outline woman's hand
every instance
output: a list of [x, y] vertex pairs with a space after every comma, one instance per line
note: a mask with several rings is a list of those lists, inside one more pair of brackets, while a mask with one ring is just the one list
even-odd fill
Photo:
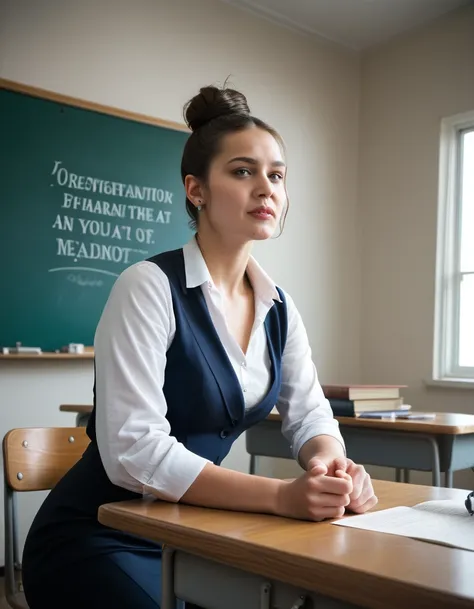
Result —
[[337, 477], [328, 475], [328, 467], [319, 459], [313, 463], [309, 469], [298, 478], [292, 481], [283, 481], [278, 493], [276, 511], [277, 515], [306, 520], [319, 521], [329, 518], [338, 518], [344, 516], [345, 508], [350, 502], [350, 496], [353, 491], [353, 484], [350, 476], [341, 470]]
[[378, 498], [375, 496], [370, 476], [362, 465], [355, 464], [352, 460], [344, 457], [333, 458], [320, 456], [322, 457], [314, 457], [309, 461], [308, 466], [313, 468], [319, 465], [324, 465], [327, 469], [327, 475], [340, 479], [344, 479], [347, 475], [351, 477], [353, 487], [350, 495], [350, 500], [345, 509], [361, 514], [373, 508], [378, 502]]

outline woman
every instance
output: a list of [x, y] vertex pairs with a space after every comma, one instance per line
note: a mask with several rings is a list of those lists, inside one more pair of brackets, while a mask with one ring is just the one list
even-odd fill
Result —
[[[161, 254], [127, 268], [114, 284], [95, 336], [96, 370], [95, 407], [87, 430], [92, 442], [82, 458], [51, 492], [36, 517], [26, 541], [23, 563], [25, 593], [31, 609], [82, 609], [157, 609], [160, 604], [160, 545], [107, 528], [97, 523], [97, 510], [101, 504], [150, 494], [164, 500], [224, 509], [260, 512], [316, 521], [343, 516], [346, 509], [361, 513], [377, 504], [369, 477], [364, 468], [345, 458], [343, 441], [318, 381], [303, 323], [291, 298], [273, 283], [250, 255], [253, 241], [271, 238], [286, 210], [285, 163], [281, 138], [269, 125], [251, 116], [244, 96], [235, 90], [206, 87], [187, 104], [185, 115], [192, 132], [185, 146], [181, 165], [188, 211], [198, 232], [183, 249]], [[239, 434], [268, 415], [275, 403], [283, 418], [283, 431], [305, 473], [292, 482], [248, 475], [218, 467]]]

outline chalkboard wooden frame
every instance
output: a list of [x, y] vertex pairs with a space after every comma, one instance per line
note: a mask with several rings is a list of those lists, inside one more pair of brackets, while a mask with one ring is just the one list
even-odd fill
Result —
[[[0, 88], [9, 91], [58, 103], [63, 105], [90, 111], [97, 113], [148, 125], [187, 133], [191, 133], [185, 124], [146, 115], [73, 97], [48, 90], [6, 79], [0, 78]], [[31, 360], [53, 360], [90, 359], [94, 357], [93, 349], [89, 346], [86, 353], [80, 354], [74, 354], [45, 351], [41, 355], [31, 354], [0, 354], [0, 360], [4, 361]]]
[[189, 132], [187, 126], [181, 123], [153, 117], [139, 113], [125, 110], [115, 107], [104, 105], [65, 95], [28, 85], [6, 79], [0, 78], [0, 89], [6, 89], [11, 91], [45, 99], [63, 104], [85, 109], [126, 119], [172, 129], [180, 131]]

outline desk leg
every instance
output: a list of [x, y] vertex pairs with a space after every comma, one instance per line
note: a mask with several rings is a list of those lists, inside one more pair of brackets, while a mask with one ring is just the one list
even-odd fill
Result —
[[445, 487], [449, 488], [453, 488], [453, 470], [448, 469], [445, 473]]
[[161, 609], [176, 609], [176, 598], [174, 592], [174, 550], [164, 544], [162, 552], [162, 564], [161, 568], [162, 590]]
[[432, 485], [436, 487], [441, 486], [440, 458], [439, 453], [439, 447], [437, 442], [431, 435], [426, 438], [431, 445], [432, 449]]
[[256, 456], [252, 454], [250, 457], [250, 461], [249, 472], [251, 475], [254, 475], [256, 471], [256, 461], [257, 457]]

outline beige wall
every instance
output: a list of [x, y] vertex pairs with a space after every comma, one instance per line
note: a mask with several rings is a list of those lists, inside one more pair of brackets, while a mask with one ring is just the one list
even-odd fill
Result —
[[[432, 374], [437, 205], [438, 159], [440, 120], [444, 117], [474, 109], [474, 5], [437, 20], [425, 28], [367, 52], [362, 58], [361, 87], [360, 169], [359, 184], [362, 259], [361, 344], [362, 382], [408, 383], [409, 387], [405, 392], [409, 403], [428, 410], [474, 413], [474, 390], [427, 388], [423, 382]], [[455, 485], [474, 487], [474, 473], [464, 472], [456, 476]]]
[[[59, 0], [2, 0], [0, 11], [0, 76], [6, 78], [85, 99], [180, 122], [183, 103], [207, 83], [222, 82], [231, 74], [233, 84], [247, 94], [252, 110], [280, 130], [288, 145], [291, 210], [284, 235], [278, 240], [259, 246], [255, 252], [270, 274], [291, 293], [303, 314], [321, 377], [329, 381], [357, 380], [359, 372], [360, 267], [356, 227], [357, 213], [356, 187], [359, 84], [359, 57], [333, 45], [318, 42], [262, 20], [216, 0], [82, 0], [78, 2]], [[0, 364], [0, 393], [2, 397], [1, 436], [10, 426], [71, 423], [74, 417], [57, 412], [59, 403], [91, 401], [92, 366], [86, 362], [70, 365]], [[242, 440], [238, 441], [225, 463], [230, 467], [246, 471], [249, 463]], [[262, 472], [280, 473], [267, 461]]]

